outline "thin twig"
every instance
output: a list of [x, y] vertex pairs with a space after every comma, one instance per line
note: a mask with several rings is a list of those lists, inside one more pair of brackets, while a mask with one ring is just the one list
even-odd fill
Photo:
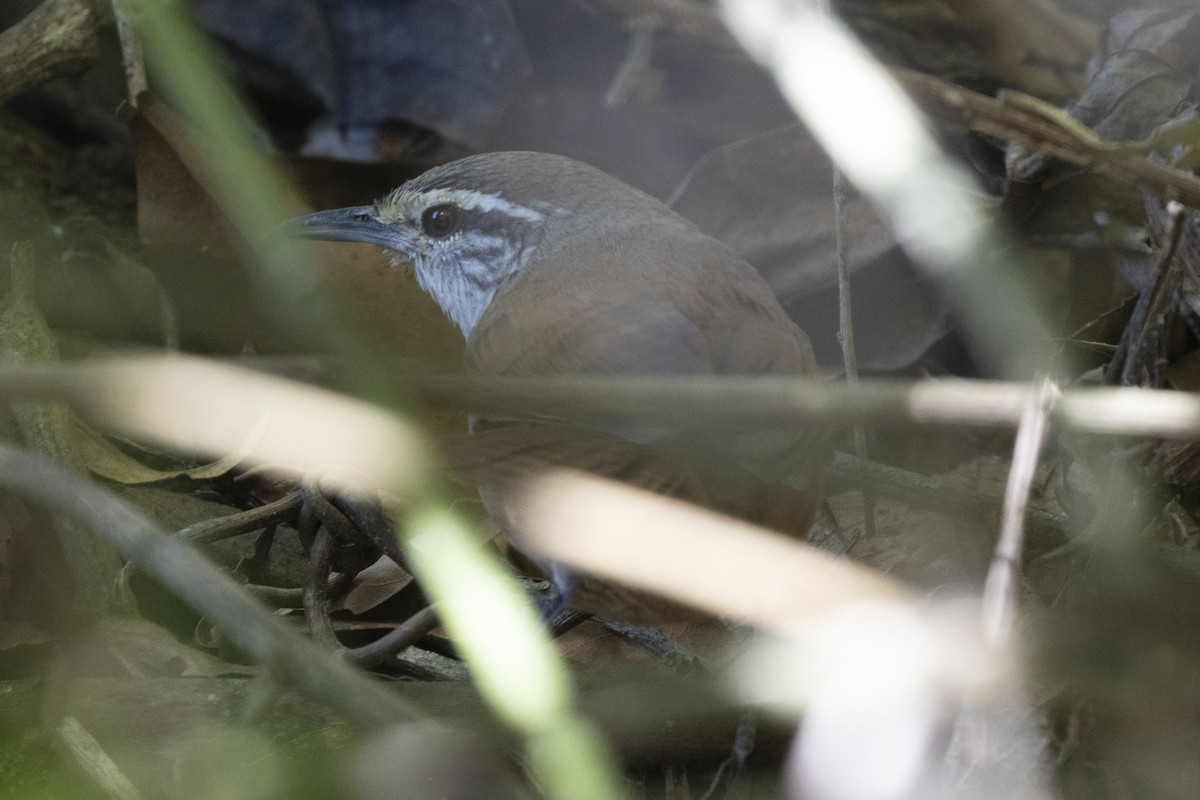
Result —
[[415, 643], [439, 625], [436, 610], [431, 606], [422, 609], [380, 638], [366, 645], [350, 650], [345, 654], [348, 659], [361, 667], [368, 668], [380, 663], [394, 656]]
[[[848, 385], [856, 386], [859, 376], [853, 324], [851, 279], [849, 263], [846, 205], [846, 179], [837, 162], [832, 161], [833, 211], [834, 215], [836, 266], [838, 284], [839, 318], [838, 338], [841, 346], [845, 376]], [[867, 487], [862, 490], [864, 517], [863, 533], [868, 540], [875, 537], [875, 504], [873, 494]], [[869, 458], [866, 436], [863, 426], [856, 424], [853, 429], [853, 442], [856, 455], [863, 459]], [[820, 11], [829, 18], [834, 14], [828, 0], [819, 0]]]
[[[818, 425], [868, 424], [958, 426], [996, 429], [1015, 428], [1030, 395], [1039, 390], [1024, 383], [951, 379], [925, 380], [910, 383], [882, 380], [861, 380], [857, 386], [774, 376], [728, 378], [724, 376], [637, 377], [487, 378], [472, 376], [410, 375], [408, 385], [416, 397], [430, 405], [485, 414], [553, 414], [568, 418], [632, 418], [686, 425], [805, 422]], [[1099, 433], [1174, 438], [1200, 438], [1200, 397], [1184, 392], [1127, 388], [1098, 388], [1067, 391], [1054, 409], [1055, 421], [1077, 429]]]
[[[304, 589], [300, 587], [277, 587], [250, 583], [245, 585], [247, 590], [263, 602], [275, 608], [294, 609], [304, 609]], [[335, 596], [348, 586], [353, 577], [348, 574], [338, 573], [329, 583], [325, 591], [327, 596]]]
[[328, 606], [328, 587], [336, 539], [325, 524], [320, 524], [309, 557], [309, 566], [305, 579], [303, 598], [305, 615], [311, 634], [315, 640], [333, 649], [340, 649], [340, 645], [333, 627]]
[[[846, 198], [846, 182], [842, 172], [835, 163], [832, 168], [835, 227], [835, 243], [838, 283], [839, 313], [839, 327], [838, 336], [841, 347], [847, 382], [854, 385], [858, 379], [858, 368], [854, 337], [847, 229], [847, 221], [845, 212]], [[865, 451], [858, 454], [866, 458]]]
[[357, 532], [407, 572], [412, 573], [391, 522], [376, 499], [356, 497], [352, 495], [342, 494], [337, 497], [336, 507]]
[[1120, 183], [1140, 188], [1191, 207], [1200, 207], [1200, 179], [1188, 172], [1147, 161], [1142, 154], [1114, 143], [1104, 141], [1059, 111], [1057, 116], [1034, 111], [1018, 94], [1010, 93], [1007, 102], [978, 93], [936, 77], [904, 69], [894, 69], [893, 73], [916, 104], [931, 114], [958, 122], [977, 132], [1018, 143], [1088, 169]]
[[1015, 619], [1018, 598], [1017, 577], [1025, 535], [1025, 516], [1040, 454], [1046, 438], [1050, 411], [1059, 395], [1057, 386], [1047, 378], [1042, 384], [1038, 395], [1031, 398], [1018, 426], [1011, 467], [1007, 481], [1001, 530], [985, 584], [982, 601], [984, 635], [992, 644], [1002, 644], [1009, 639]]
[[322, 526], [326, 527], [335, 538], [345, 544], [352, 544], [374, 549], [375, 543], [354, 525], [337, 506], [335, 506], [320, 485], [319, 479], [313, 475], [303, 480], [300, 487], [305, 506], [311, 509]]
[[[370, 536], [363, 531], [325, 496], [315, 475], [302, 482], [301, 491], [305, 498], [305, 504], [320, 521], [309, 556], [310, 562], [303, 593], [303, 604], [310, 631], [315, 639], [336, 650], [349, 661], [364, 667], [373, 666], [395, 655], [415, 642], [438, 625], [438, 619], [432, 608], [423, 609], [376, 641], [358, 648], [347, 648], [338, 641], [328, 606], [330, 581], [335, 549], [339, 541], [374, 546], [374, 539], [385, 534], [381, 529], [374, 532], [379, 536]], [[394, 552], [399, 550], [398, 543], [388, 525], [385, 537]], [[366, 514], [365, 507], [353, 505], [359, 516]], [[371, 517], [369, 527], [377, 525], [379, 520]]]
[[[488, 415], [519, 414], [551, 414], [561, 419], [634, 419], [683, 425], [793, 424], [798, 421], [819, 425], [942, 425], [998, 429], [1015, 428], [1030, 397], [1040, 390], [1025, 383], [952, 379], [915, 381], [861, 380], [856, 387], [810, 379], [779, 376], [568, 376], [529, 378], [504, 378], [412, 372], [403, 376], [407, 396], [431, 406]], [[1096, 433], [1175, 438], [1200, 438], [1200, 397], [1185, 392], [1128, 388], [1097, 388], [1066, 391], [1054, 409], [1055, 422]], [[101, 395], [111, 391], [114, 374], [124, 382], [136, 377], [150, 381], [161, 365], [194, 360], [174, 355], [162, 358], [143, 357], [104, 359], [69, 365], [25, 365], [0, 368], [0, 398], [60, 398], [102, 422], [117, 411]], [[203, 397], [207, 387], [180, 378], [183, 386]]]
[[[1165, 326], [1167, 312], [1175, 299], [1183, 280], [1183, 269], [1175, 257], [1189, 216], [1179, 203], [1170, 202], [1167, 210], [1172, 220], [1167, 240], [1163, 245], [1153, 269], [1153, 283], [1150, 289], [1140, 300], [1128, 328], [1133, 330], [1132, 345], [1126, 359], [1122, 373], [1122, 384], [1127, 385], [1145, 385], [1144, 378], [1152, 372], [1151, 362], [1155, 361]], [[1134, 328], [1134, 319], [1141, 323]]]
[[179, 530], [175, 536], [194, 545], [203, 545], [262, 529], [283, 522], [292, 520], [299, 509], [303, 498], [299, 492], [293, 491], [278, 500], [253, 509], [217, 518], [204, 520]]
[[[1168, 281], [1168, 268], [1174, 261], [1183, 227], [1183, 213], [1171, 213], [1172, 223], [1151, 272], [1151, 286], [1140, 293], [1123, 331], [1118, 344], [1104, 371], [1104, 380], [1106, 384], [1142, 385], [1141, 376], [1147, 351], [1148, 330], [1157, 315], [1150, 310], [1152, 304], [1161, 304], [1164, 286], [1170, 282], [1177, 285], [1177, 281]], [[1176, 203], [1168, 203], [1168, 209], [1183, 209]], [[1174, 289], [1166, 297], [1173, 296]]]
[[243, 558], [238, 564], [236, 569], [252, 581], [259, 579], [266, 571], [269, 564], [271, 552], [278, 532], [278, 523], [272, 523], [263, 528], [254, 538], [252, 554], [247, 558]]
[[[846, 183], [843, 173], [834, 162], [833, 167], [833, 188], [839, 307], [839, 333], [847, 385], [852, 387], [858, 384], [858, 368], [853, 323], [851, 281], [848, 248], [846, 206]], [[875, 537], [875, 497], [869, 488], [863, 488], [862, 495], [864, 514], [863, 533], [868, 540]], [[862, 425], [855, 425], [853, 429], [853, 440], [856, 455], [864, 459], [870, 458], [865, 431]]]

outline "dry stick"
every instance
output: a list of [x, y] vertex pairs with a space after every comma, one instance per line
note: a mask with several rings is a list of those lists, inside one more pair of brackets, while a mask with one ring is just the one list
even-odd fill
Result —
[[[249, 583], [244, 587], [261, 601], [276, 608], [289, 609], [304, 609], [304, 587], [280, 587]], [[354, 576], [347, 574], [337, 574], [329, 583], [325, 591], [327, 596], [335, 596], [348, 587]]]
[[[480, 414], [517, 414], [550, 413], [563, 417], [592, 419], [616, 417], [710, 425], [804, 421], [814, 424], [946, 425], [1000, 429], [1016, 427], [1029, 396], [1039, 391], [1025, 383], [952, 379], [906, 382], [864, 379], [852, 390], [845, 385], [785, 376], [564, 376], [519, 379], [413, 372], [403, 376], [409, 397], [425, 404]], [[1096, 433], [1176, 438], [1200, 438], [1200, 397], [1183, 392], [1126, 388], [1066, 390], [1054, 410], [1056, 420], [1077, 429]], [[71, 365], [25, 365], [0, 368], [0, 398], [52, 398], [74, 404], [84, 415], [103, 415], [108, 410], [95, 395], [104, 391], [113, 369], [157, 369], [158, 358], [102, 359]], [[178, 363], [178, 355], [161, 359], [161, 364]]]
[[136, 106], [139, 96], [148, 89], [148, 85], [141, 39], [138, 33], [133, 11], [130, 7], [129, 0], [111, 0], [121, 47], [129, 103]]
[[437, 626], [438, 620], [432, 607], [421, 610], [376, 641], [358, 648], [346, 648], [337, 638], [328, 607], [333, 555], [338, 541], [356, 540], [364, 536], [353, 523], [322, 494], [315, 480], [307, 480], [302, 489], [307, 503], [321, 521], [309, 556], [310, 562], [303, 592], [303, 607], [313, 638], [337, 650], [351, 662], [367, 668], [395, 655], [415, 642]]
[[[852, 387], [858, 385], [858, 369], [853, 327], [850, 274], [848, 253], [845, 208], [846, 183], [841, 169], [833, 163], [833, 188], [839, 307], [839, 340], [841, 345], [847, 384]], [[869, 540], [875, 537], [875, 505], [873, 493], [865, 487], [862, 492], [864, 516], [864, 534]], [[865, 432], [862, 425], [855, 425], [853, 429], [853, 441], [856, 455], [865, 460], [869, 457]]]
[[[1127, 356], [1122, 374], [1122, 383], [1126, 385], [1143, 385], [1143, 376], [1151, 374], [1150, 362], [1156, 359], [1156, 353], [1165, 327], [1167, 312], [1177, 296], [1183, 277], [1183, 268], [1175, 257], [1181, 240], [1186, 221], [1189, 217], [1180, 204], [1171, 201], [1167, 207], [1172, 220], [1168, 237], [1154, 266], [1154, 280], [1144, 305], [1139, 297], [1140, 315], [1135, 311], [1128, 330], [1133, 330], [1132, 347]], [[1134, 329], [1135, 318], [1141, 323]]]
[[332, 624], [328, 608], [328, 586], [336, 540], [334, 536], [325, 524], [320, 524], [309, 555], [309, 567], [306, 575], [303, 596], [304, 611], [311, 635], [317, 641], [334, 649], [341, 648]]
[[236, 583], [192, 547], [174, 537], [124, 501], [48, 459], [0, 443], [0, 486], [87, 524], [111, 542], [140, 569], [148, 573], [225, 632], [236, 645], [262, 665], [291, 679], [301, 690], [322, 701], [359, 726], [372, 729], [421, 716], [415, 708], [294, 631], [258, 603], [243, 587]]
[[378, 500], [357, 497], [350, 495], [342, 495], [338, 497], [339, 503], [335, 508], [356, 531], [407, 572], [413, 572], [400, 545], [391, 521], [384, 512]]
[[[303, 609], [304, 600], [303, 595], [303, 588], [280, 587], [249, 583], [245, 586], [252, 594], [264, 603], [278, 609]], [[331, 594], [336, 591], [337, 586], [331, 586], [328, 590]]]
[[[839, 327], [838, 336], [841, 346], [847, 382], [852, 385], [858, 381], [858, 366], [854, 339], [847, 234], [847, 223], [844, 211], [846, 199], [846, 183], [843, 173], [837, 165], [832, 164], [835, 226], [835, 244], [838, 281], [839, 315]], [[856, 452], [861, 457], [866, 457], [865, 448], [865, 440], [861, 440], [862, 430], [856, 429]]]
[[[796, 421], [832, 425], [856, 422], [884, 425], [945, 425], [996, 429], [1015, 428], [1028, 401], [1039, 390], [1024, 383], [974, 380], [927, 380], [906, 384], [894, 381], [865, 380], [855, 387], [796, 378], [707, 376], [693, 377], [604, 377], [506, 378], [411, 374], [407, 383], [415, 397], [431, 405], [483, 414], [549, 413], [586, 419], [634, 416], [649, 420], [713, 425]], [[1058, 420], [1077, 429], [1097, 433], [1176, 438], [1200, 438], [1200, 398], [1183, 392], [1123, 388], [1067, 390], [1054, 410]], [[14, 385], [36, 373], [8, 371]], [[5, 384], [5, 372], [0, 372], [0, 388]]]
[[345, 654], [348, 659], [361, 667], [368, 668], [396, 655], [416, 642], [439, 625], [435, 607], [429, 606], [422, 609], [379, 639], [361, 647], [350, 650]]
[[[846, 181], [837, 161], [831, 161], [832, 169], [833, 206], [835, 227], [835, 244], [839, 307], [839, 326], [838, 337], [842, 351], [846, 381], [849, 386], [855, 386], [858, 381], [858, 369], [853, 324], [850, 271], [848, 249], [847, 222], [845, 211], [846, 199]], [[869, 540], [875, 536], [875, 506], [873, 494], [865, 487], [862, 492], [864, 512], [864, 534]], [[855, 454], [864, 460], [869, 457], [865, 433], [862, 425], [854, 425], [853, 436]], [[832, 16], [829, 0], [819, 0], [821, 11], [827, 16]]]
[[[1150, 328], [1154, 323], [1156, 317], [1161, 315], [1163, 290], [1170, 284], [1171, 291], [1166, 293], [1166, 299], [1172, 297], [1178, 284], [1178, 271], [1169, 270], [1178, 247], [1182, 230], [1182, 214], [1172, 212], [1172, 226], [1151, 271], [1151, 286], [1140, 293], [1117, 347], [1105, 369], [1103, 377], [1106, 384], [1142, 385], [1141, 377], [1150, 337]], [[1182, 209], [1177, 203], [1169, 202], [1168, 209]], [[1150, 306], [1154, 306], [1159, 310], [1153, 313]], [[1177, 272], [1174, 278], [1168, 272]]]
[[1019, 94], [1009, 93], [1006, 99], [998, 100], [935, 77], [904, 69], [896, 69], [892, 72], [917, 105], [930, 114], [958, 122], [980, 133], [1011, 140], [1090, 170], [1120, 183], [1135, 186], [1191, 207], [1200, 207], [1200, 179], [1188, 172], [1147, 161], [1139, 154], [1101, 139], [1065, 114], [1053, 115], [1034, 110], [1034, 104]]
[[0, 33], [0, 103], [55, 78], [77, 74], [87, 69], [99, 54], [97, 32], [100, 20], [96, 9], [90, 0], [48, 0], [11, 28]]
[[[276, 608], [285, 609], [304, 609], [304, 587], [280, 587], [248, 583], [244, 587], [262, 602]], [[348, 574], [338, 574], [329, 581], [325, 591], [327, 596], [335, 596], [348, 587], [353, 577]]]
[[304, 505], [312, 511], [323, 526], [329, 529], [330, 533], [338, 540], [367, 547], [374, 546], [373, 542], [348, 519], [332, 502], [320, 487], [318, 479], [310, 477], [303, 480], [300, 486], [304, 501]]
[[[1156, 334], [1154, 340], [1153, 360], [1147, 370], [1149, 386], [1153, 388], [1167, 388], [1168, 370], [1171, 365], [1169, 331], [1174, 328], [1175, 322], [1179, 315], [1180, 304], [1172, 301], [1163, 311], [1156, 325]], [[1170, 296], [1179, 298], [1179, 284]]]
[[1018, 426], [1011, 467], [1006, 487], [1002, 526], [984, 588], [982, 602], [984, 636], [991, 644], [1003, 644], [1009, 639], [1016, 616], [1018, 594], [1016, 573], [1019, 567], [1024, 541], [1024, 520], [1041, 450], [1046, 440], [1049, 412], [1060, 395], [1057, 386], [1047, 378], [1042, 384], [1036, 397], [1031, 397]]
[[298, 491], [292, 491], [280, 499], [256, 508], [217, 518], [204, 520], [179, 530], [175, 536], [194, 545], [203, 545], [255, 531], [292, 519], [301, 506], [302, 496]]

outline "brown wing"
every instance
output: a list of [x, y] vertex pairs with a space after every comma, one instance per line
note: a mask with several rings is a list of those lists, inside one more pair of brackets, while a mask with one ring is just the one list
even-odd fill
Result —
[[[494, 375], [617, 374], [816, 374], [817, 369], [807, 337], [784, 313], [766, 284], [753, 269], [715, 241], [694, 235], [658, 242], [652, 250], [667, 260], [650, 265], [639, 260], [646, 247], [639, 237], [656, 235], [656, 231], [642, 230], [583, 249], [559, 252], [556, 261], [539, 263], [501, 290], [481, 319], [468, 344], [467, 363], [475, 371]], [[553, 466], [576, 468], [680, 498], [796, 536], [805, 534], [820, 497], [815, 441], [824, 437], [811, 431], [724, 431], [685, 429], [653, 441], [628, 430], [589, 429], [553, 422], [508, 420], [501, 424], [481, 424], [474, 435], [446, 443], [448, 461], [478, 484], [490, 513], [520, 542], [504, 503], [505, 490], [531, 473]], [[621, 607], [630, 597], [600, 583], [585, 581], [575, 586], [574, 606], [627, 620], [636, 620], [646, 606]]]
[[[558, 253], [558, 258], [538, 264], [501, 290], [481, 320], [468, 345], [467, 365], [478, 372], [501, 375], [606, 374], [818, 374], [808, 337], [789, 319], [757, 272], [717, 241], [694, 235], [659, 242], [650, 250], [667, 259], [651, 265], [640, 260], [647, 251], [643, 239], [658, 232], [639, 228], [618, 239]], [[785, 479], [799, 486], [812, 480], [810, 466], [820, 461], [827, 433], [804, 428], [732, 432], [708, 428], [679, 430], [674, 438], [704, 462], [716, 454], [725, 462], [735, 462], [761, 475]], [[645, 441], [641, 431], [612, 429], [608, 432]]]
[[[467, 364], [481, 372], [506, 375], [595, 374], [817, 374], [817, 368], [807, 336], [788, 318], [759, 274], [717, 241], [695, 235], [647, 248], [643, 240], [656, 234], [652, 229], [635, 229], [624, 236], [561, 251], [548, 261], [539, 262], [500, 290], [468, 341]], [[647, 264], [644, 255], [648, 249], [667, 260]]]

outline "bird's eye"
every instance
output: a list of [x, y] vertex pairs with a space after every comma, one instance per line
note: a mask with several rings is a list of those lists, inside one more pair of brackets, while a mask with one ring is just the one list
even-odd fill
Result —
[[459, 206], [452, 204], [440, 204], [426, 208], [421, 217], [421, 227], [426, 235], [436, 238], [445, 238], [458, 230], [461, 224], [462, 210]]

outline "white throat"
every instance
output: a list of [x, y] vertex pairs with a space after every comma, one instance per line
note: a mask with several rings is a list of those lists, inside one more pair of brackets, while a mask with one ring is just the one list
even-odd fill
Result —
[[446, 315], [463, 333], [464, 337], [469, 340], [480, 319], [494, 297], [500, 284], [482, 285], [466, 271], [455, 267], [429, 263], [429, 259], [421, 259], [414, 269], [419, 286], [435, 300]]

